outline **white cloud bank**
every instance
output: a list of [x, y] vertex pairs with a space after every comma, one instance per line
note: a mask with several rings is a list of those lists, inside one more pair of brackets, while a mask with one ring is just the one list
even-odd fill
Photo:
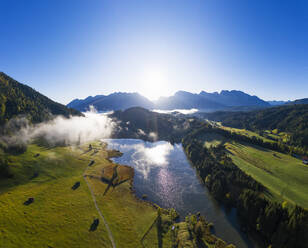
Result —
[[61, 143], [68, 144], [74, 144], [87, 142], [92, 140], [106, 138], [110, 137], [115, 124], [112, 121], [107, 115], [103, 114], [98, 114], [92, 106], [89, 112], [84, 113], [85, 116], [73, 116], [69, 118], [65, 118], [61, 116], [59, 116], [54, 119], [50, 121], [41, 123], [34, 125], [27, 125], [19, 130], [16, 135], [10, 137], [6, 137], [6, 140], [10, 142], [19, 141], [26, 143], [28, 143], [38, 138], [44, 138], [48, 143], [53, 144]]
[[181, 109], [165, 110], [153, 109], [152, 111], [154, 112], [166, 114], [169, 114], [173, 112], [178, 112], [184, 114], [192, 114], [198, 112], [198, 109], [193, 108], [191, 109]]

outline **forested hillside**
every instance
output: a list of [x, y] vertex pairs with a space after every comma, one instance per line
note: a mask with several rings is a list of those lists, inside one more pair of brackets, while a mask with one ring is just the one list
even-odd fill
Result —
[[[215, 198], [226, 205], [232, 206], [237, 208], [237, 213], [247, 230], [256, 234], [264, 242], [262, 247], [285, 248], [306, 248], [308, 240], [306, 235], [308, 230], [308, 211], [297, 205], [289, 209], [274, 199], [265, 196], [269, 194], [269, 189], [239, 168], [230, 156], [231, 153], [226, 148], [225, 144], [213, 145], [206, 147], [204, 144], [204, 138], [209, 137], [214, 134], [232, 142], [236, 136], [228, 135], [226, 131], [220, 131], [219, 129], [204, 125], [203, 127], [194, 130], [183, 138], [182, 143], [186, 153], [204, 183]], [[264, 173], [272, 173], [269, 167]], [[266, 166], [270, 167], [272, 166], [269, 162]], [[282, 166], [279, 170], [283, 170]], [[260, 151], [263, 148], [259, 147]]]
[[138, 107], [134, 107], [123, 111], [117, 111], [109, 116], [119, 123], [114, 131], [113, 138], [139, 138], [145, 140], [167, 140], [171, 142], [181, 142], [181, 140], [191, 129], [199, 127], [202, 123], [196, 119], [192, 118], [177, 117], [167, 114], [162, 114], [150, 111], [146, 109]]
[[216, 121], [221, 121], [223, 125], [233, 127], [246, 129], [253, 130], [271, 130], [278, 129], [278, 132], [286, 132], [291, 135], [289, 143], [293, 145], [298, 145], [308, 147], [308, 104], [297, 104], [295, 105], [287, 105], [276, 107], [260, 110], [249, 112], [223, 112], [207, 113], [203, 114], [203, 117]]
[[20, 83], [8, 76], [4, 73], [0, 71], [0, 125], [4, 124], [10, 119], [19, 115], [27, 117], [31, 122], [35, 123], [50, 119], [52, 118], [52, 115], [62, 115], [67, 117], [70, 115], [82, 115], [79, 111], [72, 109], [68, 108], [60, 103], [55, 102], [26, 85]]

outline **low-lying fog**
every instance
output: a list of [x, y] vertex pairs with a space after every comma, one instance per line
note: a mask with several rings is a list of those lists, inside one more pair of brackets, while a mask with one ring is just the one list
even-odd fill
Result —
[[165, 110], [153, 109], [152, 111], [154, 112], [168, 114], [175, 112], [178, 112], [182, 114], [193, 114], [199, 111], [198, 109], [193, 108], [191, 109], [181, 109]]
[[67, 145], [87, 142], [92, 140], [106, 138], [110, 137], [115, 126], [111, 119], [105, 114], [100, 114], [92, 107], [89, 111], [84, 113], [85, 116], [74, 116], [67, 118], [59, 116], [52, 120], [34, 125], [29, 124], [26, 118], [13, 119], [8, 123], [7, 128], [11, 130], [14, 127], [18, 128], [14, 135], [6, 135], [1, 138], [6, 144], [12, 144], [20, 142], [25, 143], [29, 143], [35, 139], [42, 138], [51, 144], [63, 143]]

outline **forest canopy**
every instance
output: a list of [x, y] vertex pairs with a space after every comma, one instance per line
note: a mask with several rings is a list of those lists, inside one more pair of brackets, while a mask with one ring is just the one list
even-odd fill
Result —
[[20, 83], [8, 76], [4, 73], [0, 71], [0, 125], [4, 125], [6, 123], [12, 118], [18, 116], [25, 116], [31, 123], [36, 123], [52, 119], [53, 115], [62, 115], [68, 117], [71, 115], [82, 115], [79, 111], [72, 109], [68, 108], [60, 103], [55, 102], [26, 85]]
[[251, 130], [255, 131], [266, 130], [274, 130], [276, 129], [280, 132], [286, 132], [290, 134], [289, 144], [297, 146], [308, 147], [308, 104], [294, 104], [290, 105], [287, 105], [249, 112], [223, 112], [207, 113], [202, 116], [210, 120], [219, 121], [225, 126]]

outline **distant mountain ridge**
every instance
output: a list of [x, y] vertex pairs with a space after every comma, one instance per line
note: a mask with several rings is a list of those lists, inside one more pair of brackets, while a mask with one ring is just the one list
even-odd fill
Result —
[[82, 100], [76, 99], [70, 102], [67, 106], [68, 107], [76, 109], [80, 111], [84, 111], [88, 110], [90, 105], [92, 105], [99, 111], [121, 110], [133, 107], [143, 107], [149, 109], [153, 109], [154, 105], [151, 101], [141, 95], [137, 93], [125, 93], [120, 92], [116, 93], [113, 93], [109, 95], [98, 95], [94, 97], [90, 96]]
[[289, 105], [304, 104], [308, 104], [308, 98], [301, 98], [303, 99], [298, 99], [293, 101], [287, 100], [289, 101], [267, 101], [270, 105], [274, 106]]
[[277, 100], [273, 100], [271, 101], [267, 101], [270, 105], [274, 106], [278, 106], [286, 104], [292, 102], [290, 100], [288, 101], [281, 101]]
[[194, 108], [199, 109], [203, 109], [207, 111], [211, 111], [220, 109], [224, 109], [226, 106], [215, 101], [208, 99], [205, 98], [199, 94], [196, 94], [184, 91], [177, 91], [173, 96], [167, 97], [160, 97], [155, 103], [155, 108], [164, 110], [181, 109], [190, 109]]
[[270, 107], [271, 105], [267, 102], [261, 99], [256, 96], [252, 96], [241, 91], [232, 90], [232, 91], [224, 90], [220, 92], [208, 93], [202, 90], [199, 94], [182, 91], [178, 91], [173, 96], [165, 97], [160, 97], [157, 101], [153, 102], [137, 93], [115, 93], [108, 95], [104, 95], [90, 96], [84, 99], [75, 99], [66, 106], [82, 111], [88, 110], [90, 105], [92, 105], [99, 111], [122, 110], [134, 107], [140, 107], [150, 109], [160, 109], [164, 110], [181, 109], [190, 109], [195, 108], [201, 110], [199, 111], [211, 112], [219, 110], [248, 110], [252, 109]]
[[4, 124], [10, 119], [14, 117], [22, 115], [27, 117], [31, 122], [35, 123], [40, 122], [51, 119], [53, 115], [62, 115], [68, 117], [71, 115], [83, 115], [77, 110], [68, 108], [60, 103], [55, 102], [26, 85], [20, 83], [15, 80], [4, 73], [0, 71], [0, 125]]
[[216, 92], [212, 93], [208, 93], [204, 91], [201, 91], [200, 95], [208, 99], [215, 101], [219, 103], [230, 107], [247, 106], [259, 106], [266, 107], [270, 104], [256, 96], [252, 96], [248, 94], [241, 91], [234, 90], [228, 91], [223, 89], [220, 93]]
[[302, 98], [304, 99], [299, 99], [289, 102], [287, 102], [287, 104], [291, 105], [294, 104], [292, 105], [297, 104], [308, 104], [308, 98]]

